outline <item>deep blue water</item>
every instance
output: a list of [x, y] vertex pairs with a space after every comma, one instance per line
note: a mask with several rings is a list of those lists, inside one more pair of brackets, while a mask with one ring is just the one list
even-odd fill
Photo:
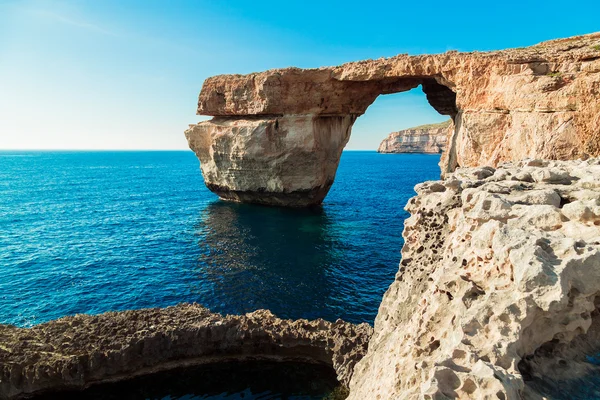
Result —
[[0, 322], [26, 326], [77, 313], [98, 313], [115, 310], [173, 305], [182, 302], [197, 302], [220, 313], [243, 313], [264, 307], [285, 318], [322, 318], [372, 323], [384, 292], [392, 281], [399, 263], [403, 222], [407, 215], [403, 208], [416, 183], [437, 178], [439, 155], [384, 155], [373, 152], [344, 152], [335, 183], [320, 210], [292, 210], [222, 202], [205, 188], [196, 158], [191, 151], [177, 152], [0, 152]]

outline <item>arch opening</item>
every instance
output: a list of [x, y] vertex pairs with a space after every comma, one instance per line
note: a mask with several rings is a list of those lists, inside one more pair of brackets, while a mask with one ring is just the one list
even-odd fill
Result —
[[[260, 91], [244, 92], [244, 97], [232, 92], [230, 96], [217, 96], [218, 92], [203, 89], [199, 101], [199, 113], [210, 109], [215, 118], [192, 126], [186, 132], [189, 145], [201, 161], [201, 167], [207, 187], [225, 200], [291, 207], [305, 207], [321, 204], [333, 183], [342, 151], [348, 143], [355, 122], [379, 96], [410, 91], [420, 86], [428, 102], [435, 111], [456, 121], [461, 118], [452, 84], [440, 75], [393, 76], [376, 79], [333, 78], [330, 71], [319, 70], [304, 74], [291, 73], [272, 76], [260, 84]], [[457, 130], [449, 127], [446, 141], [450, 144], [441, 158], [442, 174], [455, 168], [453, 140]], [[248, 81], [249, 88], [256, 86], [257, 81]], [[262, 98], [268, 92], [269, 102]]]
[[426, 78], [406, 78], [390, 81], [380, 82], [380, 94], [375, 97], [363, 114], [354, 123], [346, 150], [371, 150], [376, 149], [383, 153], [440, 153], [442, 149], [446, 150], [446, 145], [454, 131], [454, 122], [458, 114], [458, 109], [456, 103], [456, 94], [447, 86], [440, 83], [433, 77]]
[[369, 84], [379, 86], [371, 92], [374, 96], [372, 102], [380, 95], [386, 95], [409, 91], [420, 86], [425, 94], [428, 102], [437, 112], [443, 115], [447, 115], [454, 119], [458, 113], [456, 101], [456, 93], [448, 86], [439, 82], [444, 78], [432, 76], [426, 76], [422, 77], [406, 77], [382, 80], [374, 83], [369, 82]]

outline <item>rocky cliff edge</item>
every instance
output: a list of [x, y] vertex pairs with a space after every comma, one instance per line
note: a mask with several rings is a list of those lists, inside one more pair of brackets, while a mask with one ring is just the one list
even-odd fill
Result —
[[416, 186], [417, 195], [408, 202], [406, 209], [411, 215], [405, 223], [401, 264], [395, 280], [385, 294], [375, 322], [375, 330], [366, 356], [357, 364], [350, 386], [350, 399], [534, 399], [549, 398], [560, 399], [599, 398], [600, 310], [600, 158], [585, 161], [556, 161], [528, 160], [504, 164], [497, 168], [487, 167], [460, 169], [443, 181], [426, 182]]

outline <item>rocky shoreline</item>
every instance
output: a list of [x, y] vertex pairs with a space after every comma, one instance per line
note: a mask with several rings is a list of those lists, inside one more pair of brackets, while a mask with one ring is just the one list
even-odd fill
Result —
[[112, 312], [94, 316], [82, 315], [67, 317], [28, 328], [0, 324], [0, 399], [16, 399], [41, 393], [65, 390], [83, 389], [94, 384], [124, 380], [137, 376], [181, 367], [230, 361], [255, 360], [297, 361], [329, 365], [334, 369], [341, 384], [347, 386], [352, 376], [354, 364], [365, 354], [372, 329], [368, 324], [353, 325], [339, 320], [333, 323], [322, 320], [281, 320], [265, 309], [240, 316], [221, 316], [195, 304], [183, 304], [162, 309], [149, 309]]
[[454, 128], [452, 120], [448, 120], [441, 123], [423, 125], [395, 132], [390, 133], [380, 144], [377, 151], [380, 153], [411, 153], [440, 154], [445, 150], [448, 136], [450, 136]]
[[[385, 294], [375, 322], [375, 330], [366, 356], [357, 364], [350, 386], [350, 400], [369, 399], [542, 399], [542, 392], [546, 398], [597, 398], [600, 387], [591, 373], [600, 369], [589, 360], [600, 352], [600, 158], [583, 161], [526, 160], [503, 164], [497, 168], [485, 167], [460, 169], [442, 181], [425, 182], [416, 186], [417, 195], [408, 202], [406, 209], [411, 215], [405, 222], [402, 260], [395, 280]], [[578, 396], [574, 389], [586, 386], [596, 395]]]
[[588, 390], [595, 394], [600, 362], [593, 362], [600, 352], [600, 159], [573, 161], [525, 160], [489, 167], [459, 169], [444, 180], [417, 184], [417, 194], [405, 207], [411, 215], [405, 224], [402, 260], [396, 278], [384, 296], [373, 329], [367, 324], [355, 325], [343, 322], [281, 320], [264, 309], [241, 316], [220, 316], [196, 304], [171, 307], [66, 317], [27, 329], [0, 325], [0, 398], [13, 399], [50, 391], [70, 390], [174, 368], [226, 361], [263, 360], [308, 362], [332, 366], [342, 384], [350, 387], [349, 399], [495, 398], [518, 399], [564, 398], [571, 390]]
[[600, 33], [548, 42], [527, 48], [485, 53], [448, 53], [430, 56], [400, 56], [311, 70], [290, 68], [254, 74], [211, 77], [204, 83], [197, 111], [216, 118], [192, 126], [185, 132], [190, 146], [199, 157], [206, 186], [227, 200], [300, 207], [321, 203], [332, 184], [341, 153], [354, 122], [379, 95], [409, 90], [421, 84], [432, 107], [455, 122], [442, 161], [444, 180], [420, 183], [405, 209], [410, 213], [403, 232], [404, 244], [399, 270], [381, 304], [373, 329], [367, 324], [355, 325], [340, 321], [281, 320], [265, 309], [241, 316], [221, 316], [196, 304], [68, 317], [29, 328], [0, 325], [0, 398], [15, 399], [44, 392], [73, 389], [189, 365], [248, 359], [312, 362], [332, 366], [342, 384], [350, 386], [350, 399], [516, 399], [565, 398], [561, 390], [585, 386], [600, 364], [600, 158], [600, 135]]

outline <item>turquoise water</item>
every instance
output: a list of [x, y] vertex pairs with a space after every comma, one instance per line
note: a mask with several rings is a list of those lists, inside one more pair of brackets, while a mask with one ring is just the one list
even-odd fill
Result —
[[439, 155], [383, 155], [372, 152], [344, 152], [334, 186], [320, 210], [292, 210], [222, 202], [204, 187], [196, 157], [189, 151], [175, 152], [0, 152], [0, 322], [26, 326], [77, 313], [99, 313], [111, 310], [166, 306], [184, 302], [198, 302], [217, 312], [238, 314], [265, 307], [284, 318], [340, 318], [353, 322], [373, 322], [381, 298], [397, 271], [402, 243], [401, 232], [406, 213], [403, 208], [417, 182], [437, 178]]

